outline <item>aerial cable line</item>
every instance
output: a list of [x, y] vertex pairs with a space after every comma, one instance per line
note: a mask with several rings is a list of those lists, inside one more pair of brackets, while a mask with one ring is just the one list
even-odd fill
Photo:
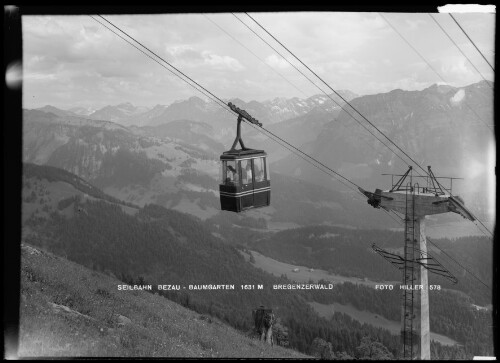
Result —
[[218, 100], [222, 103], [225, 104], [225, 102], [201, 85], [188, 76], [170, 63], [165, 60], [140, 42], [135, 39], [127, 33], [102, 16], [98, 15], [100, 17], [114, 27], [131, 39], [153, 54], [174, 69], [192, 82], [194, 83], [205, 91], [213, 97]]
[[356, 187], [356, 189], [360, 187], [355, 183], [347, 178], [343, 176], [324, 164], [313, 157], [307, 154], [289, 143], [285, 140], [281, 138], [267, 129], [263, 128], [265, 130], [270, 134], [282, 141], [288, 145], [302, 154], [306, 155], [309, 158], [313, 160], [320, 165], [326, 169], [337, 175]]
[[[404, 219], [402, 218], [398, 215], [392, 210], [388, 211], [386, 209], [382, 208], [380, 209], [385, 212], [388, 216], [396, 222], [396, 223], [401, 224]], [[392, 212], [399, 219], [397, 219], [392, 215], [389, 213]]]
[[[430, 238], [431, 237], [426, 236], [426, 240], [434, 246], [434, 247], [445, 255], [455, 263], [461, 267], [462, 269], [468, 273], [478, 281], [484, 286], [490, 290], [491, 290], [491, 287], [485, 283], [473, 273], [463, 265], [451, 256], [436, 245]], [[388, 211], [383, 208], [381, 208], [386, 214], [399, 224], [402, 225], [405, 218], [401, 218], [397, 213], [392, 210], [390, 211], [392, 212], [398, 217], [398, 221], [393, 217], [391, 215]]]
[[441, 249], [427, 236], [426, 238], [428, 242], [429, 242], [436, 248], [444, 254], [458, 265], [473, 277], [478, 281], [484, 286], [489, 289], [492, 290], [492, 288], [481, 280], [481, 279], [474, 274], [468, 269], [447, 253]]
[[[395, 27], [383, 14], [379, 13], [379, 14], [388, 25], [395, 31], [412, 50], [425, 62], [428, 66], [444, 83], [448, 83], [440, 74], [421, 54]], [[479, 116], [475, 110], [471, 108], [471, 106], [467, 103], [465, 99], [464, 98], [464, 102], [467, 107], [472, 111], [481, 122], [493, 132], [493, 129]]]
[[343, 97], [336, 91], [326, 82], [320, 77], [309, 67], [303, 62], [292, 52], [258, 22], [251, 16], [247, 13], [244, 13], [252, 20], [262, 29], [278, 43], [286, 50], [305, 67], [333, 92], [339, 97], [367, 122], [381, 134], [400, 151], [410, 160], [417, 166], [424, 171], [424, 173], [428, 175], [426, 170], [420, 166], [420, 165], [395, 143], [387, 136], [375, 125], [370, 121], [354, 107]]
[[[177, 76], [181, 79], [185, 81], [189, 84], [190, 83], [185, 80], [188, 79], [199, 87], [207, 93], [212, 97], [221, 102], [219, 104], [222, 108], [228, 109], [228, 107], [223, 100], [218, 97], [194, 80], [175, 67], [152, 51], [134, 38], [118, 27], [111, 22], [100, 15], [97, 15], [131, 39], [137, 43], [173, 68], [178, 72], [183, 75], [186, 79], [181, 78], [180, 76], [174, 73]], [[289, 143], [285, 140], [276, 135], [270, 131], [262, 127], [258, 128], [254, 127], [259, 130], [262, 129], [300, 153], [313, 160], [324, 168], [328, 170], [358, 188], [359, 186], [347, 178], [336, 172], [332, 169], [302, 151]], [[194, 88], [201, 92], [201, 90], [194, 87]], [[136, 49], [140, 50], [140, 49], [134, 46]]]
[[[106, 28], [125, 41], [145, 55], [157, 63], [168, 71], [175, 76], [179, 78], [193, 88], [213, 100], [205, 91], [197, 87], [185, 79], [184, 79], [162, 63], [153, 57], [119, 34], [112, 29], [93, 17], [92, 15], [89, 15], [91, 18]], [[227, 109], [224, 109], [230, 113]]]
[[[365, 195], [360, 192], [359, 188], [354, 188], [347, 184], [342, 181], [335, 176], [337, 173], [332, 170], [308, 155], [299, 150], [303, 154], [307, 157], [302, 156], [302, 155], [297, 153], [292, 149], [287, 146], [281, 142], [276, 140], [273, 136], [265, 135], [272, 139], [280, 145], [286, 149], [290, 151], [297, 156], [301, 158], [315, 167], [319, 170], [332, 177], [341, 183], [348, 188], [355, 192], [354, 197], [359, 201], [365, 201]], [[397, 223], [401, 222], [397, 220], [387, 212], [384, 208], [383, 210], [389, 217]], [[312, 158], [315, 162], [320, 164], [319, 166], [312, 162], [308, 159], [306, 157]], [[356, 198], [358, 194], [362, 195], [364, 199]], [[259, 129], [251, 123], [249, 125], [254, 128]], [[332, 171], [335, 174], [331, 174], [328, 170]], [[269, 132], [268, 130], [264, 129], [265, 131]], [[325, 168], [321, 168], [322, 165]], [[355, 185], [357, 184], [350, 182]], [[282, 140], [286, 143], [288, 142]]]
[[[302, 154], [313, 160], [328, 170], [341, 177], [350, 183], [359, 188], [359, 186], [353, 182], [339, 174], [307, 154], [298, 149], [284, 140], [268, 130], [264, 128], [263, 129], [267, 132], [280, 140], [284, 143], [290, 146], [294, 149], [298, 151]], [[185, 77], [189, 79], [197, 85], [206, 91], [211, 95], [222, 102], [222, 104], [218, 104], [225, 109], [227, 107], [223, 101], [212, 93], [196, 82], [189, 77], [185, 75]], [[198, 91], [202, 92], [201, 90], [195, 87], [184, 79], [175, 73], [171, 72], [172, 73], [187, 83]], [[155, 59], [151, 57], [131, 43], [126, 40], [120, 36], [120, 37], [125, 40], [150, 58], [156, 61]], [[469, 271], [450, 256], [447, 256], [452, 259], [469, 273], [473, 274]], [[250, 127], [251, 126], [259, 130], [261, 129], [257, 127], [250, 123]], [[132, 37], [128, 36], [132, 39], [139, 44], [143, 45]], [[116, 28], [121, 31], [119, 28], [105, 19], [109, 23], [113, 25]], [[99, 22], [100, 24], [104, 26], [111, 31], [112, 30], [103, 24]], [[447, 255], [445, 252], [440, 249], [436, 245], [434, 246]], [[164, 65], [158, 62], [157, 62], [165, 68], [170, 71], [168, 68], [164, 67]], [[285, 146], [283, 144], [279, 143], [281, 145], [293, 152]], [[319, 168], [316, 164], [311, 164], [316, 167]], [[349, 187], [341, 181], [337, 179], [339, 181], [343, 184]], [[170, 65], [171, 64], [165, 61], [164, 62]], [[479, 281], [483, 282], [482, 281], [476, 277]], [[487, 284], [482, 283], [487, 287]], [[157, 56], [159, 58], [163, 60], [161, 57]], [[301, 154], [297, 156], [302, 157]], [[330, 176], [334, 177], [333, 175], [329, 174]], [[179, 71], [183, 75], [185, 74]], [[94, 20], [98, 21], [92, 17]], [[153, 51], [152, 53], [156, 55]], [[99, 15], [101, 18], [103, 17]], [[119, 35], [113, 31], [117, 35]], [[320, 169], [324, 172], [324, 170]], [[275, 139], [272, 140], [276, 141]]]
[[[279, 55], [288, 63], [295, 69], [311, 83], [323, 93], [328, 96], [329, 95], [312, 80], [299, 69], [284, 56], [256, 32], [238, 17], [236, 14], [232, 13], [233, 16], [246, 27], [260, 39], [268, 45], [273, 51]], [[334, 101], [337, 105], [338, 103]]]
[[[392, 29], [407, 43], [407, 45], [411, 47], [420, 57], [440, 78], [443, 82], [447, 83], [442, 77], [430, 64], [407, 40], [383, 15], [384, 14], [378, 13]], [[492, 237], [493, 233], [484, 225], [484, 223], [473, 214], [471, 213], [474, 217], [483, 227]], [[480, 120], [492, 131], [493, 131], [486, 122], [483, 121], [477, 114], [468, 104], [469, 103], [465, 102], [468, 107], [478, 118]], [[477, 224], [473, 222], [481, 231], [483, 233], [485, 232], [481, 230]], [[424, 169], [417, 164], [422, 170]], [[439, 181], [437, 183], [440, 185]]]
[[[299, 150], [300, 153], [298, 153], [293, 149], [297, 149], [294, 147], [290, 147], [286, 146], [287, 142], [283, 140], [278, 141], [274, 136], [274, 134], [270, 136], [267, 133], [266, 137], [267, 136], [291, 152], [295, 155], [301, 158], [315, 167], [319, 170], [334, 178], [348, 188], [355, 192], [359, 192], [359, 189], [353, 187], [339, 179], [335, 176], [338, 175], [345, 179], [349, 182], [352, 183], [351, 181], [345, 178], [339, 174], [333, 171], [332, 170], [333, 174], [326, 170], [330, 169], [324, 166], [319, 162], [314, 159], [307, 154]], [[256, 129], [259, 129], [251, 123], [249, 125]], [[267, 129], [261, 128], [268, 132], [270, 132]], [[311, 162], [311, 158], [315, 162]]]
[[[430, 237], [426, 236], [426, 240], [430, 243], [438, 250], [448, 257], [450, 259], [473, 277], [483, 285], [489, 289], [491, 290], [491, 287], [485, 283], [473, 273], [459, 262], [451, 256], [436, 245], [430, 238]], [[397, 213], [392, 210], [391, 210], [399, 219], [399, 221], [395, 221], [402, 226], [404, 219], [405, 218], [401, 218]], [[390, 216], [389, 211], [388, 213], [385, 209], [381, 208], [383, 210]]]
[[234, 37], [228, 32], [220, 26], [214, 21], [204, 14], [202, 14], [203, 16], [213, 24], [227, 35], [253, 55], [255, 57], [272, 70], [293, 87], [305, 96], [307, 97], [306, 93], [300, 89], [279, 72], [267, 63], [257, 55], [250, 49]]
[[[152, 51], [134, 38], [129, 35], [118, 27], [100, 15], [97, 15], [114, 27], [138, 44], [163, 61], [173, 68], [179, 73], [205, 91], [211, 96], [217, 100], [221, 103], [219, 105], [227, 110], [228, 107], [223, 100], [218, 97], [194, 80], [175, 67]], [[324, 167], [339, 176], [353, 185], [359, 188], [359, 186], [350, 180], [341, 175], [325, 165], [314, 158], [303, 152], [279, 137], [273, 133], [266, 129], [261, 128], [268, 132], [275, 137], [281, 140], [293, 148]], [[192, 86], [191, 84], [184, 79], [178, 75], [174, 73], [174, 74], [187, 83]], [[139, 50], [137, 47], [133, 46]]]
[[459, 23], [451, 13], [449, 13], [450, 16], [454, 21], [457, 25], [462, 31], [473, 45], [483, 58], [490, 67], [495, 74], [495, 71], [491, 64], [488, 61], [481, 51], [480, 51], [476, 45], [468, 35], [465, 31], [460, 25]]
[[[401, 160], [406, 164], [409, 163], [403, 159], [383, 141], [378, 137], [369, 129], [335, 100], [299, 69], [271, 45], [257, 33], [233, 13], [233, 16], [237, 19], [243, 24], [272, 49], [286, 61], [302, 75], [311, 83], [329, 98], [360, 125]], [[353, 108], [351, 104], [348, 102], [334, 90], [330, 87], [331, 90], [336, 94], [348, 105], [364, 118], [357, 110]], [[385, 136], [383, 133], [374, 126], [377, 130]], [[280, 44], [280, 41], [275, 40]], [[285, 49], [289, 50], [288, 49], [282, 45]], [[315, 73], [311, 71], [314, 74], [319, 78]], [[392, 143], [397, 147], [397, 144]], [[409, 157], [410, 160], [415, 161]], [[262, 27], [258, 22], [257, 24]], [[251, 16], [247, 14], [249, 17]]]
[[470, 59], [462, 50], [448, 33], [435, 18], [432, 14], [428, 14], [431, 18], [443, 32], [448, 38], [455, 46], [460, 52], [469, 62], [471, 65], [481, 77], [487, 83], [490, 88], [492, 88], [492, 87], [489, 82], [476, 67]]
[[[247, 13], [244, 13], [253, 21], [287, 51], [305, 67], [313, 74], [324, 84], [329, 88], [339, 97], [371, 125], [388, 140], [409, 159], [417, 166], [422, 170], [423, 170], [426, 175], [430, 177], [427, 171], [417, 162], [412, 158], [403, 150], [388, 137], [377, 127], [371, 122], [355, 108], [336, 91], [327, 83], [313, 71], [282, 43], [258, 22], [251, 16]], [[473, 215], [476, 220], [492, 235], [488, 228], [482, 222]], [[387, 23], [399, 34], [395, 28], [385, 19], [382, 14], [380, 14]], [[427, 61], [425, 62], [433, 69]], [[397, 154], [389, 148], [396, 156]], [[241, 21], [240, 19], [233, 14], [237, 19]], [[481, 230], [482, 234], [485, 232]], [[407, 43], [414, 49], [408, 42]], [[474, 112], [475, 114], [474, 110], [470, 109]], [[417, 54], [419, 54], [417, 50]], [[474, 223], [476, 226], [478, 225]]]
[[[244, 13], [269, 35], [293, 56], [312, 73], [324, 83], [328, 87], [353, 109], [360, 115], [396, 147], [422, 170], [423, 170], [426, 175], [429, 176], [428, 172], [417, 162], [412, 158], [390, 139], [381, 131], [374, 125], [356, 109], [322, 79], [306, 65], [293, 53], [277, 39], [259, 23], [252, 17], [248, 13]], [[492, 235], [492, 234], [484, 224], [478, 219], [474, 216], [488, 232]], [[388, 148], [390, 150], [397, 156], [400, 158], [394, 151]], [[474, 223], [478, 227], [480, 231], [484, 234], [484, 232]], [[237, 16], [233, 14], [237, 19], [241, 21]], [[352, 117], [357, 121], [359, 122], [356, 118]], [[285, 60], [287, 59], [282, 56]], [[420, 173], [416, 172], [420, 175]], [[302, 72], [299, 73], [303, 74]]]
[[[386, 136], [379, 130], [358, 111], [348, 102], [339, 94], [334, 90], [325, 82], [314, 72], [308, 67], [299, 59], [279, 41], [273, 36], [254, 19], [248, 14], [246, 13], [247, 17], [248, 16], [267, 33], [277, 42], [291, 54], [312, 73], [331, 89], [338, 96], [348, 104], [359, 114], [374, 127], [381, 133], [399, 149], [411, 160], [423, 170], [427, 175], [427, 172], [417, 163], [403, 151]], [[474, 275], [468, 270], [450, 256], [448, 254], [448, 258], [449, 257], [463, 268], [482, 283], [484, 285], [487, 287], [489, 286], [485, 284]], [[321, 165], [332, 171], [336, 174], [338, 174], [323, 164], [319, 162], [317, 162]], [[356, 185], [356, 184], [347, 179], [342, 176], [342, 178], [343, 178], [347, 180], [354, 185]], [[237, 16], [233, 14], [236, 18], [242, 22]], [[275, 50], [277, 53], [281, 55], [280, 53]], [[437, 248], [441, 251], [436, 245], [435, 244], [436, 248]], [[291, 146], [295, 149], [296, 149], [296, 148], [289, 144]], [[265, 130], [271, 133], [272, 134], [269, 130]], [[286, 60], [286, 58], [282, 56], [285, 60]], [[292, 66], [294, 65], [289, 62]], [[302, 153], [301, 151], [297, 149], [297, 150]], [[302, 75], [303, 73], [299, 71]], [[274, 133], [273, 135], [277, 137]], [[254, 31], [251, 28], [252, 32]], [[441, 252], [445, 253], [447, 255], [444, 251]], [[294, 66], [294, 68], [298, 69]], [[483, 225], [483, 227], [487, 228]], [[281, 138], [278, 137], [280, 140]], [[308, 154], [303, 153], [306, 155]], [[480, 221], [482, 225], [482, 223], [480, 220], [479, 223]]]
[[[100, 15], [97, 15], [124, 34], [146, 49], [157, 57], [163, 61], [168, 64], [178, 72], [188, 79], [194, 83], [209, 94], [218, 100], [227, 107], [222, 99], [218, 97], [201, 85], [188, 76], [152, 51], [141, 43], [132, 37], [127, 33]], [[300, 153], [305, 155], [336, 175], [342, 178], [356, 187], [359, 188], [359, 186], [350, 180], [346, 178], [332, 169], [320, 162], [316, 159], [303, 152], [283, 139], [273, 133], [265, 128], [261, 127], [264, 130], [288, 145]]]
[[[253, 55], [260, 61], [276, 73], [287, 82], [300, 92], [305, 96], [307, 97], [306, 93], [300, 89], [294, 84], [290, 81], [284, 76], [280, 73], [258, 56], [250, 49], [243, 44], [239, 41], [227, 31], [220, 26], [214, 21], [204, 14], [203, 14], [207, 20], [208, 20], [226, 34], [243, 47]], [[366, 144], [376, 152], [378, 152], [378, 150], [373, 146], [367, 142], [363, 140], [364, 143]], [[344, 124], [339, 122], [339, 124], [345, 128], [346, 130], [350, 130], [349, 129], [346, 124], [345, 126]], [[323, 108], [324, 110], [328, 112], [327, 108], [323, 105], [319, 105], [319, 107]], [[321, 92], [323, 92], [327, 97], [332, 98], [327, 94], [320, 88], [319, 88]], [[342, 107], [334, 100], [332, 100], [334, 103], [342, 109]], [[389, 147], [380, 140], [379, 141], [387, 147]], [[401, 159], [405, 164], [407, 164], [405, 160]], [[247, 25], [243, 23], [244, 25], [248, 27]], [[349, 114], [352, 118], [353, 116]], [[376, 137], [376, 136], [372, 134], [372, 135]], [[248, 29], [252, 30], [251, 28]], [[262, 37], [261, 40], [263, 40]], [[275, 52], [277, 52], [276, 49]]]
[[[345, 112], [374, 137], [382, 144], [387, 148], [395, 155], [407, 165], [407, 161], [403, 159], [397, 154], [385, 143], [355, 117], [343, 107], [327, 93], [321, 88], [305, 74], [292, 63], [270, 44], [250, 27], [238, 17], [233, 13], [232, 15], [246, 27], [254, 34], [266, 44], [276, 53], [280, 56], [311, 83], [312, 84]], [[345, 125], [339, 122], [339, 124], [343, 126], [347, 129], [347, 125]], [[367, 143], [371, 148], [377, 151], [374, 147]]]

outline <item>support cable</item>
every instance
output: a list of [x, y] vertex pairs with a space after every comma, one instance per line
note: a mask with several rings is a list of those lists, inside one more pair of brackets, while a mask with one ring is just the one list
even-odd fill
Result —
[[[279, 72], [254, 53], [254, 52], [239, 41], [227, 31], [221, 27], [214, 21], [204, 14], [203, 14], [208, 20], [244, 48], [249, 52], [256, 58], [272, 70], [282, 78], [305, 96], [307, 97], [306, 93], [300, 89]], [[364, 140], [361, 140], [376, 152], [379, 152], [375, 147]], [[348, 126], [340, 122], [337, 122], [347, 130], [349, 130]], [[325, 106], [322, 105], [318, 106], [322, 108], [328, 112], [328, 110]], [[323, 90], [319, 88], [319, 90], [331, 99]], [[332, 100], [334, 103], [342, 109], [342, 108], [336, 101]], [[247, 28], [249, 27], [243, 23]], [[384, 143], [380, 140], [379, 140], [382, 144]], [[406, 163], [402, 158], [401, 160]], [[337, 121], [335, 118], [333, 121]], [[271, 48], [273, 47], [268, 44]], [[365, 133], [361, 135], [366, 135]], [[387, 147], [389, 146], [383, 144]], [[391, 152], [393, 150], [389, 149]], [[251, 28], [248, 29], [252, 30]]]
[[[129, 44], [154, 61], [171, 73], [173, 75], [179, 78], [193, 88], [203, 94], [209, 98], [213, 99], [212, 97], [203, 90], [199, 88], [195, 85], [184, 79], [173, 71], [167, 67], [162, 63], [150, 55], [122, 36], [106, 25], [95, 18], [91, 15], [89, 15], [91, 18], [103, 26]], [[167, 61], [166, 63], [170, 65]]]
[[292, 52], [258, 22], [251, 16], [247, 13], [244, 13], [279, 44], [286, 50], [306, 68], [320, 80], [324, 84], [348, 105], [367, 122], [381, 134], [410, 160], [417, 166], [427, 174], [426, 170], [420, 166], [418, 162], [417, 162], [412, 158], [379, 129], [379, 128], [370, 121], [359, 111], [354, 107], [341, 95], [336, 91], [326, 82], [320, 77], [309, 67], [303, 62]]
[[[100, 15], [97, 15], [115, 28], [137, 43], [173, 68], [187, 79], [185, 79], [184, 79], [167, 68], [172, 73], [180, 78], [197, 90], [203, 93], [201, 90], [205, 91], [206, 96], [216, 100], [216, 101], [222, 108], [228, 109], [228, 107], [223, 100], [218, 97], [194, 80], [175, 67], [171, 64], [155, 53], [124, 31], [105, 18]], [[259, 130], [261, 129], [265, 131], [277, 139], [289, 146], [293, 149], [298, 152], [322, 166], [322, 167], [353, 185], [357, 188], [359, 188], [359, 186], [347, 178], [322, 163], [313, 157], [307, 154], [289, 143], [272, 132], [268, 130], [263, 127], [255, 128]], [[200, 89], [195, 87], [185, 80], [188, 79], [199, 87]], [[120, 37], [125, 40], [143, 53], [147, 55], [146, 53], [129, 42], [125, 39]], [[148, 57], [156, 61], [155, 59], [148, 55]], [[92, 18], [97, 21], [93, 16]], [[99, 22], [101, 25], [105, 25]], [[112, 30], [107, 27], [109, 30]], [[165, 66], [161, 64], [161, 62], [160, 65]], [[252, 124], [249, 125], [253, 126]], [[328, 175], [332, 176], [331, 174]]]
[[[244, 13], [252, 20], [262, 29], [287, 51], [331, 90], [355, 111], [365, 120], [371, 125], [388, 140], [409, 159], [417, 166], [428, 176], [429, 176], [428, 172], [417, 162], [412, 158], [403, 150], [388, 137], [377, 127], [355, 108], [336, 91], [320, 77], [313, 71], [292, 52], [258, 22], [252, 17], [248, 13]], [[487, 230], [490, 235], [493, 235], [486, 226], [478, 219], [473, 215], [475, 219], [479, 221], [483, 227]], [[380, 14], [385, 21], [399, 34], [399, 32]], [[270, 47], [274, 50], [288, 62], [293, 66], [290, 62], [272, 47]], [[259, 38], [260, 38], [270, 46], [269, 44], [258, 35], [250, 28]], [[401, 159], [402, 158], [389, 148], [393, 153]], [[244, 24], [240, 19], [233, 14], [238, 20]], [[475, 111], [471, 109], [476, 115], [481, 120]], [[409, 46], [414, 49], [412, 45], [407, 42]], [[303, 72], [299, 71], [302, 74], [308, 79], [310, 79], [303, 74]], [[358, 123], [360, 122], [357, 119], [353, 117]], [[426, 63], [433, 69], [427, 61]], [[417, 171], [416, 169], [417, 174], [422, 175]], [[481, 230], [482, 234], [485, 232]], [[342, 109], [347, 112], [343, 107]], [[294, 68], [298, 69], [294, 65]], [[419, 54], [418, 51], [414, 50]], [[373, 133], [371, 134], [376, 137]], [[402, 38], [406, 41], [406, 39]], [[381, 140], [377, 138], [379, 141]]]
[[[401, 151], [420, 168], [428, 175], [427, 171], [424, 169], [391, 140], [375, 126], [365, 117], [339, 94], [332, 88], [320, 77], [314, 72], [297, 57], [293, 53], [261, 25], [252, 17], [247, 13], [245, 14], [249, 17], [261, 28], [293, 56], [304, 66], [319, 79], [338, 96], [360, 115], [368, 122], [378, 131], [383, 135]], [[489, 233], [491, 233], [482, 222], [478, 220]]]
[[216, 22], [209, 18], [207, 15], [203, 14], [203, 16], [232, 39], [249, 52], [256, 58], [264, 64], [283, 79], [284, 80], [302, 94], [307, 97], [306, 93], [304, 92], [300, 89], [274, 68], [267, 63], [250, 49], [238, 40], [227, 31], [216, 23]]
[[[311, 83], [329, 98], [360, 125], [381, 143], [392, 152], [392, 153], [406, 164], [409, 163], [403, 159], [383, 141], [378, 137], [369, 129], [336, 101], [305, 74], [292, 63], [251, 28], [234, 14], [233, 15], [237, 19], [251, 31], [260, 39], [265, 43], [279, 55], [310, 82]], [[340, 97], [343, 101], [356, 111], [349, 102], [348, 102], [337, 92], [330, 87], [336, 95]], [[409, 157], [410, 160], [415, 161]], [[288, 50], [284, 45], [283, 47]], [[258, 25], [262, 27], [259, 23]], [[281, 44], [278, 40], [277, 42]], [[393, 144], [397, 147], [399, 146]], [[251, 16], [247, 14], [249, 17]], [[311, 71], [313, 74], [315, 73]], [[364, 117], [363, 115], [360, 116]]]
[[480, 51], [476, 45], [468, 35], [459, 23], [451, 13], [450, 12], [450, 16], [466, 36], [476, 49], [486, 62], [489, 65], [493, 72], [495, 72], [494, 68], [493, 67], [488, 61], [481, 51]]
[[489, 285], [485, 283], [478, 277], [468, 269], [455, 259], [447, 253], [441, 249], [428, 237], [426, 237], [427, 241], [453, 261], [468, 273], [483, 285], [491, 291], [493, 289]]
[[470, 59], [462, 50], [453, 39], [446, 31], [432, 14], [428, 14], [430, 17], [442, 31], [455, 46], [460, 52], [468, 61], [471, 65], [481, 77], [487, 83], [490, 88], [492, 88], [492, 87], [489, 82], [476, 67]]
[[[180, 76], [169, 69], [152, 57], [118, 34], [113, 31], [105, 25], [91, 16], [90, 17], [124, 40], [138, 50], [171, 72], [192, 87], [213, 100], [215, 99], [217, 103], [227, 111], [230, 112], [227, 108], [228, 107], [223, 100], [216, 96], [211, 92], [188, 76], [169, 63], [138, 41], [109, 21], [100, 15], [97, 15], [115, 28], [146, 49], [185, 77], [185, 79]], [[265, 128], [261, 128], [274, 137], [273, 141], [279, 140], [313, 161], [320, 165], [327, 170], [342, 178], [359, 189], [358, 185], [317, 160], [289, 143]], [[193, 84], [189, 83], [186, 79], [188, 79], [202, 89], [196, 88]], [[280, 143], [284, 147], [293, 152], [293, 151]], [[313, 165], [319, 169], [317, 165], [313, 164], [309, 161]], [[328, 174], [333, 177], [333, 174], [326, 173]], [[250, 124], [252, 127], [256, 127]]]
[[[395, 27], [383, 14], [379, 13], [379, 14], [388, 25], [395, 31], [412, 50], [425, 62], [428, 66], [444, 83], [448, 83], [440, 74], [421, 54]], [[465, 104], [484, 125], [493, 132], [494, 131], [489, 124], [486, 123], [468, 103], [464, 100]]]
[[[478, 277], [463, 265], [451, 256], [446, 252], [444, 251], [431, 240], [430, 237], [426, 236], [426, 240], [434, 246], [434, 247], [445, 255], [451, 260], [459, 266], [473, 277], [483, 285], [491, 291], [492, 288], [487, 284], [485, 283]], [[404, 221], [404, 218], [402, 218], [393, 211], [391, 210], [400, 220], [398, 222], [397, 220], [393, 218], [398, 224], [402, 225]], [[381, 208], [383, 210], [390, 216], [389, 211], [388, 213], [385, 209]]]

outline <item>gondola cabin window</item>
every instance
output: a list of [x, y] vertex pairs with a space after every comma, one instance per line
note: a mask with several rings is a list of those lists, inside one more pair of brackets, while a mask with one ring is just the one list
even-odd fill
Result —
[[266, 166], [265, 159], [261, 157], [262, 158], [259, 158], [253, 159], [254, 166], [255, 182], [261, 182], [265, 180], [270, 180], [266, 176]]
[[243, 184], [249, 184], [253, 183], [253, 179], [252, 166], [251, 159], [246, 159], [241, 161], [242, 181]]
[[227, 161], [223, 161], [222, 166], [222, 183], [231, 186], [235, 186], [240, 184], [240, 162], [233, 160], [229, 160]]

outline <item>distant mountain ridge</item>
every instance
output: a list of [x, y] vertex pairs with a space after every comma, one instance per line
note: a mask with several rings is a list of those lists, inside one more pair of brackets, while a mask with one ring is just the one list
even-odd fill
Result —
[[[211, 122], [222, 118], [227, 119], [226, 112], [222, 110], [220, 106], [214, 102], [207, 102], [196, 96], [184, 100], [180, 100], [168, 105], [158, 105], [151, 107], [135, 106], [129, 102], [122, 103], [117, 105], [109, 105], [91, 112], [91, 108], [75, 107], [65, 111], [49, 105], [36, 110], [53, 113], [59, 116], [86, 116], [92, 119], [116, 122], [125, 126], [153, 126], [177, 120], [184, 119], [195, 121]], [[339, 107], [335, 102], [341, 104], [345, 103], [337, 95], [333, 94], [328, 96], [324, 95], [316, 95], [303, 99], [295, 97], [289, 99], [283, 98], [277, 98], [262, 102], [254, 101], [246, 102], [237, 98], [231, 99], [226, 102], [232, 102], [264, 122], [276, 123], [291, 118], [303, 115], [315, 108], [319, 107], [328, 111]], [[348, 90], [341, 90], [337, 92], [348, 101], [359, 96]]]
[[[488, 154], [493, 138], [492, 132], [485, 124], [493, 124], [493, 84], [484, 81], [463, 87], [454, 87], [443, 85], [434, 85], [421, 91], [404, 91], [399, 89], [386, 93], [358, 97], [350, 102], [354, 107], [414, 160], [426, 169], [429, 164], [437, 176], [463, 177], [464, 181], [454, 183], [454, 190], [469, 192], [469, 200], [473, 203], [479, 195], [473, 198], [471, 192], [478, 193], [485, 188], [484, 168], [479, 169], [479, 164], [484, 162], [484, 156]], [[350, 179], [374, 189], [388, 184], [391, 180], [379, 174], [388, 173], [402, 174], [412, 164], [418, 173], [424, 173], [387, 139], [360, 116], [349, 111], [357, 117], [358, 123], [343, 109], [335, 119], [324, 124], [316, 139], [302, 146], [320, 160], [328, 161], [328, 165]], [[331, 181], [317, 173], [312, 173], [313, 168], [292, 155], [280, 161], [276, 168], [279, 172], [313, 180], [322, 185]], [[469, 173], [474, 166], [478, 168], [474, 175], [475, 181]], [[373, 135], [363, 128], [360, 124], [366, 127]]]
[[150, 110], [146, 107], [138, 107], [133, 105], [129, 102], [125, 102], [127, 103], [122, 103], [115, 106], [106, 106], [90, 114], [89, 117], [93, 119], [97, 119], [116, 122], [120, 123], [121, 120], [129, 118], [136, 115], [139, 115]]
[[73, 107], [67, 110], [70, 111], [78, 115], [83, 116], [88, 116], [97, 110], [91, 107]]

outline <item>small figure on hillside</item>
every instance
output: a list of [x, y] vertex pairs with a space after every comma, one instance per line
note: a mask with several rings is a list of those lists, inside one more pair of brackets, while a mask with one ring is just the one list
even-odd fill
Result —
[[252, 315], [254, 320], [254, 324], [255, 330], [260, 336], [260, 340], [272, 345], [274, 344], [273, 335], [273, 326], [276, 320], [272, 309], [267, 309], [262, 305], [257, 309], [252, 311]]

